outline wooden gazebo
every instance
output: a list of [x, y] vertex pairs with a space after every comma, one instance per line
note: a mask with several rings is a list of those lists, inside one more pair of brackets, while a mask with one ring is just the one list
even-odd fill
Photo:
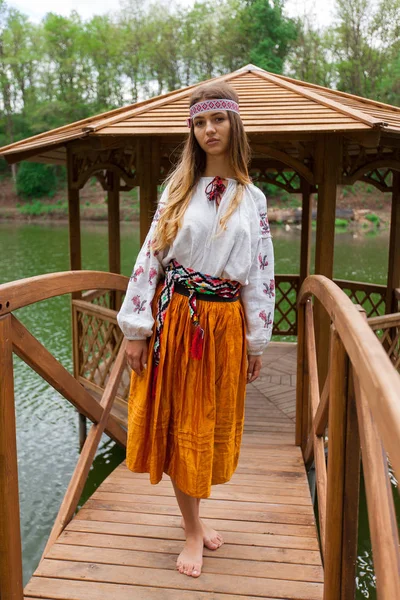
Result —
[[[160, 484], [161, 503], [145, 479], [128, 473], [125, 465], [118, 467], [74, 518], [75, 511], [103, 431], [123, 446], [126, 442], [126, 399], [130, 379], [124, 360], [125, 343], [115, 319], [128, 279], [120, 274], [119, 194], [136, 186], [140, 188], [140, 233], [143, 241], [155, 209], [158, 191], [187, 134], [188, 98], [195, 85], [49, 131], [0, 149], [10, 164], [23, 160], [67, 165], [70, 238], [70, 271], [39, 276], [0, 285], [0, 548], [0, 596], [14, 600], [41, 598], [150, 598], [154, 599], [223, 597], [241, 600], [246, 597], [350, 600], [354, 599], [361, 453], [363, 466], [379, 599], [400, 598], [399, 543], [386, 451], [398, 479], [400, 470], [400, 313], [400, 108], [273, 74], [249, 65], [214, 80], [228, 81], [239, 93], [241, 114], [253, 150], [250, 171], [255, 182], [270, 182], [292, 193], [302, 193], [302, 216], [300, 274], [275, 275], [277, 297], [273, 334], [297, 336], [297, 344], [271, 343], [267, 349], [264, 376], [249, 387], [243, 453], [235, 479], [207, 503], [206, 518], [218, 519], [216, 526], [225, 528], [228, 542], [216, 562], [206, 557], [206, 574], [196, 583], [173, 572], [173, 559], [183, 534], [178, 526], [171, 485], [167, 480]], [[80, 411], [82, 451], [38, 568], [23, 593], [18, 491], [18, 474], [13, 386], [13, 353], [17, 354]], [[392, 194], [392, 203], [387, 286], [333, 279], [336, 189], [339, 184], [352, 184], [359, 179]], [[66, 293], [72, 294], [74, 372], [73, 376], [31, 335], [12, 312], [21, 307]], [[81, 250], [79, 190], [95, 175], [108, 195], [109, 272], [81, 271]], [[315, 274], [310, 277], [311, 193], [318, 193]], [[315, 463], [319, 529], [317, 533], [306, 471]], [[85, 416], [94, 422], [87, 439]]]
[[[309, 273], [310, 261], [311, 217], [310, 193], [318, 192], [315, 271], [332, 279], [333, 269], [336, 192], [338, 184], [350, 184], [362, 180], [385, 192], [392, 192], [392, 206], [387, 286], [380, 286], [360, 282], [336, 281], [356, 302], [365, 306], [368, 318], [380, 314], [384, 304], [386, 314], [397, 310], [396, 288], [400, 288], [400, 108], [267, 72], [250, 64], [238, 70], [210, 81], [224, 80], [230, 83], [239, 94], [241, 114], [252, 148], [251, 174], [256, 182], [268, 181], [292, 193], [302, 193], [302, 217], [300, 274], [276, 276], [277, 300], [273, 334], [297, 334], [296, 313], [296, 293]], [[10, 164], [23, 160], [67, 165], [70, 236], [70, 265], [72, 270], [81, 269], [79, 192], [91, 176], [97, 177], [108, 196], [109, 252], [109, 271], [120, 273], [119, 192], [138, 186], [140, 190], [140, 228], [142, 241], [147, 232], [157, 199], [157, 187], [165, 178], [187, 134], [188, 97], [196, 84], [157, 97], [99, 115], [35, 136], [0, 149], [0, 153]], [[330, 319], [317, 304], [315, 313], [320, 382], [327, 373], [327, 338]], [[114, 297], [110, 307], [117, 308]]]

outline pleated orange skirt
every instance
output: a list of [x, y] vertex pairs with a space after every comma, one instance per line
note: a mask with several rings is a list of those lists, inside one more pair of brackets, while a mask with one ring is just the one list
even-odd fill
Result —
[[[214, 302], [203, 300], [197, 301], [197, 313], [204, 332], [203, 356], [200, 360], [191, 358], [189, 353], [194, 328], [189, 315], [188, 297], [174, 293], [168, 308], [161, 337], [160, 360], [154, 400], [151, 396], [151, 391], [155, 330], [149, 342], [149, 352], [147, 368], [140, 377], [132, 370], [128, 408], [127, 467], [134, 472], [149, 472], [151, 484], [159, 483], [164, 473], [168, 474], [183, 492], [197, 498], [210, 497], [211, 485], [227, 482], [235, 471], [239, 457], [244, 421], [247, 363], [244, 308], [240, 300], [232, 302]], [[159, 283], [152, 304], [153, 316], [156, 316], [157, 302], [163, 286]]]

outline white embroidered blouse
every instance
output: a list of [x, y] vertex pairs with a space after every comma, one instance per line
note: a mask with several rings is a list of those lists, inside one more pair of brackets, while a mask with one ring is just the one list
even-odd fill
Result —
[[183, 266], [215, 277], [237, 281], [242, 284], [240, 292], [246, 319], [247, 350], [249, 354], [261, 355], [271, 339], [275, 304], [274, 255], [272, 240], [267, 215], [267, 205], [264, 193], [253, 184], [246, 185], [241, 203], [226, 223], [227, 229], [219, 235], [219, 221], [227, 209], [236, 189], [237, 183], [235, 179], [229, 179], [219, 205], [207, 198], [205, 189], [214, 177], [201, 177], [194, 191], [183, 219], [182, 225], [170, 247], [155, 255], [150, 246], [155, 227], [163, 207], [168, 202], [168, 187], [164, 190], [145, 241], [138, 255], [123, 304], [117, 316], [118, 323], [125, 337], [130, 340], [145, 339], [152, 335], [154, 323], [151, 306], [157, 284], [169, 262], [174, 258]]

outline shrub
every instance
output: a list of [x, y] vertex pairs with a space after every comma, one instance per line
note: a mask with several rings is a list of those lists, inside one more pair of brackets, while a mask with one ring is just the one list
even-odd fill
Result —
[[349, 222], [345, 219], [336, 218], [335, 221], [335, 226], [338, 227], [347, 227], [348, 223]]
[[365, 218], [376, 225], [377, 226], [381, 225], [380, 224], [380, 217], [377, 215], [373, 213], [371, 213], [365, 215]]
[[22, 196], [28, 198], [39, 198], [45, 196], [53, 196], [57, 188], [57, 179], [55, 170], [53, 166], [39, 163], [22, 162], [17, 173], [16, 185], [17, 193]]
[[58, 203], [55, 205], [49, 204], [45, 204], [39, 200], [35, 199], [25, 204], [16, 206], [21, 214], [29, 216], [44, 216], [49, 215], [66, 216], [68, 213], [68, 205], [66, 202]]

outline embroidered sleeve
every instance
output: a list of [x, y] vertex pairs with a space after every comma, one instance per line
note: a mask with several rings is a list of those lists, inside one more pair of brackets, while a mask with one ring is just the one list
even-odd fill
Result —
[[272, 240], [267, 214], [266, 202], [264, 197], [263, 206], [259, 213], [259, 238], [256, 253], [251, 266], [248, 285], [242, 288], [241, 294], [246, 316], [246, 333], [248, 354], [261, 355], [271, 339], [273, 326], [275, 303], [274, 256]]
[[132, 340], [145, 339], [151, 335], [154, 323], [151, 305], [159, 279], [164, 275], [162, 260], [169, 249], [164, 249], [161, 253], [152, 251], [151, 242], [156, 226], [166, 202], [166, 191], [164, 191], [144, 243], [138, 254], [128, 285], [123, 304], [117, 316], [119, 326], [127, 339]]

